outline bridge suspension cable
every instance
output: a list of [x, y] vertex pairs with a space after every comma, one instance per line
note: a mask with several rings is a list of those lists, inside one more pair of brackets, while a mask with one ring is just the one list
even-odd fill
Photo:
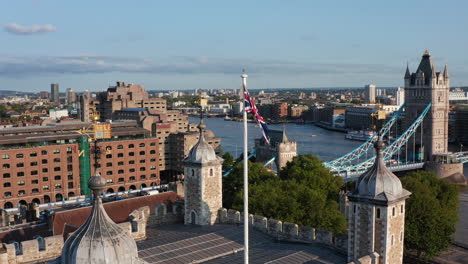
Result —
[[[368, 139], [365, 143], [361, 144], [360, 146], [349, 153], [344, 155], [341, 157], [331, 161], [323, 163], [325, 166], [333, 170], [336, 168], [338, 168], [346, 166], [350, 166], [354, 160], [359, 160], [362, 156], [366, 156], [364, 160], [367, 160], [367, 153], [371, 148], [372, 150], [373, 142], [377, 139], [377, 135], [373, 135], [372, 137]], [[385, 136], [390, 130], [390, 129], [395, 123], [400, 115], [403, 111], [405, 104], [403, 104], [385, 124], [380, 130], [380, 135]]]
[[[432, 104], [430, 102], [419, 116], [403, 134], [396, 140], [388, 146], [383, 150], [383, 156], [384, 160], [388, 160], [390, 158], [399, 150], [400, 150], [403, 145], [407, 143], [408, 139], [415, 133], [417, 129], [422, 123]], [[332, 172], [339, 173], [345, 171], [365, 171], [374, 164], [375, 159], [375, 155], [367, 160], [356, 165], [346, 166], [348, 167], [331, 168]], [[416, 160], [413, 161], [416, 162]]]

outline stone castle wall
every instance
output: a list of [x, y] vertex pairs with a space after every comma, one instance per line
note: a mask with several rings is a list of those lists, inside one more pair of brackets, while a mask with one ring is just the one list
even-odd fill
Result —
[[[65, 241], [64, 240], [63, 235], [50, 236], [52, 237], [39, 238], [11, 244], [2, 243], [0, 250], [0, 263], [5, 264], [16, 264], [29, 263], [33, 262], [51, 260], [61, 256], [63, 246]], [[146, 226], [150, 212], [149, 207], [146, 206], [133, 211], [129, 216], [129, 221], [118, 224], [123, 230], [128, 232], [135, 240], [140, 240], [146, 238]]]
[[[312, 227], [302, 226], [293, 223], [283, 222], [275, 219], [254, 215], [249, 215], [249, 224], [251, 224], [255, 230], [257, 230], [270, 236], [277, 240], [305, 243], [319, 243], [334, 247], [342, 253], [347, 254], [347, 244], [348, 235], [335, 235], [331, 232], [323, 230], [316, 229]], [[240, 212], [235, 210], [223, 208], [219, 210], [219, 224], [243, 224], [243, 218]]]

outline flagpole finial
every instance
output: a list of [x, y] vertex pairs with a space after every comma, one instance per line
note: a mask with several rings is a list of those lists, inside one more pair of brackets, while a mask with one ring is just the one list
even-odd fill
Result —
[[245, 73], [245, 69], [242, 69], [242, 74], [241, 76], [244, 80], [245, 79], [249, 76]]

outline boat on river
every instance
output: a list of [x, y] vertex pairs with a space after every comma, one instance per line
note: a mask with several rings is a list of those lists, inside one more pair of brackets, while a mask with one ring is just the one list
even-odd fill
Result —
[[360, 131], [350, 131], [346, 134], [345, 139], [352, 140], [362, 141], [366, 141], [370, 138], [374, 136], [375, 132], [370, 130], [362, 130]]

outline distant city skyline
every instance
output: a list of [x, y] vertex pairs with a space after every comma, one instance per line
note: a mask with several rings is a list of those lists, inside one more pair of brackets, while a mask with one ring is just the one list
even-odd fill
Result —
[[136, 3], [124, 1], [88, 1], [73, 2], [29, 0], [0, 3], [0, 36], [2, 43], [0, 54], [0, 90], [33, 91], [49, 91], [51, 83], [58, 83], [63, 89], [70, 88], [78, 92], [86, 90], [101, 91], [118, 81], [140, 84], [148, 90], [218, 89], [239, 89], [241, 72], [244, 67], [249, 75], [248, 83], [251, 89], [274, 88], [363, 87], [371, 82], [378, 87], [393, 87], [402, 86], [407, 61], [411, 71], [415, 71], [425, 49], [430, 50], [439, 71], [448, 63], [452, 87], [468, 85], [468, 58], [464, 54], [468, 41], [465, 22], [459, 22], [468, 6], [465, 1], [396, 1], [381, 3], [374, 1], [349, 2], [275, 1], [238, 1], [234, 2], [204, 1], [177, 3], [166, 1], [140, 1]]

